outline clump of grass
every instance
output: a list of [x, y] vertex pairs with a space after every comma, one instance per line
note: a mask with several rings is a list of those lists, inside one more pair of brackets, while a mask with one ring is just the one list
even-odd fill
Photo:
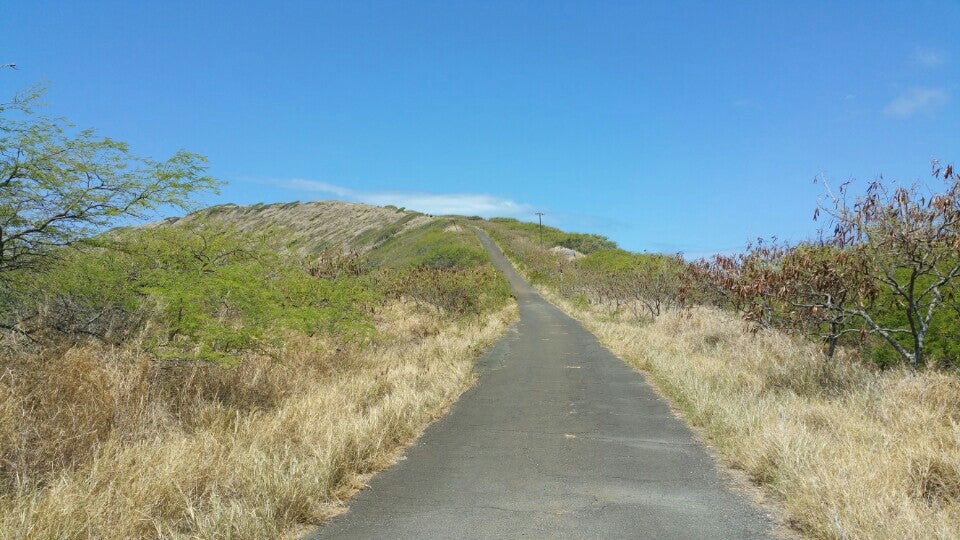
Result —
[[602, 306], [575, 305], [544, 290], [553, 301], [584, 322], [615, 354], [648, 373], [653, 383], [676, 404], [687, 421], [702, 429], [725, 462], [746, 472], [785, 510], [787, 525], [802, 533], [820, 538], [960, 538], [960, 383], [954, 375], [935, 372], [914, 374], [904, 370], [880, 370], [847, 354], [828, 360], [813, 342], [774, 331], [754, 332], [734, 315], [710, 308], [671, 312], [644, 323], [604, 310]]
[[476, 318], [452, 320], [410, 304], [393, 303], [377, 313], [378, 338], [364, 346], [350, 348], [303, 337], [267, 354], [251, 354], [232, 367], [199, 361], [170, 362], [155, 359], [135, 349], [84, 344], [65, 351], [40, 353], [6, 365], [0, 377], [0, 446], [4, 485], [0, 486], [0, 538], [132, 538], [136, 537], [271, 538], [301, 532], [341, 511], [345, 499], [362, 486], [368, 475], [392, 463], [398, 452], [473, 381], [472, 358], [499, 335], [516, 310], [510, 307]]

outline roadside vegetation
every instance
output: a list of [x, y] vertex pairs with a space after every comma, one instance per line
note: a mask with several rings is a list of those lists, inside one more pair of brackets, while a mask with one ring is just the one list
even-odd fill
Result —
[[960, 180], [952, 168], [934, 165], [932, 191], [875, 182], [862, 197], [827, 190], [818, 213], [829, 233], [816, 240], [793, 245], [757, 241], [740, 254], [690, 262], [680, 257], [601, 249], [574, 260], [538, 246], [540, 237], [492, 222], [482, 223], [547, 297], [587, 325], [612, 351], [646, 373], [692, 425], [699, 427], [728, 465], [745, 471], [784, 512], [785, 525], [807, 536], [821, 538], [960, 538], [960, 381], [956, 348], [960, 334], [960, 300], [956, 295], [960, 239]]
[[162, 163], [136, 157], [123, 144], [36, 114], [34, 92], [3, 105], [0, 139], [0, 494], [0, 538], [275, 537], [299, 533], [337, 513], [370, 474], [386, 466], [473, 381], [473, 360], [515, 316], [506, 281], [494, 271], [475, 236], [444, 220], [401, 210], [332, 203], [216, 207], [147, 226], [112, 228], [123, 220], [142, 219], [158, 208], [191, 208], [194, 194], [215, 188], [201, 157], [181, 151]]

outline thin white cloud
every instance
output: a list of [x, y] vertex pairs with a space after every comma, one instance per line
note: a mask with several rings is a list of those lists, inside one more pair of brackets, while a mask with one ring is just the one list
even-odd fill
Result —
[[321, 181], [301, 179], [276, 180], [275, 182], [286, 187], [303, 191], [328, 194], [339, 199], [381, 206], [392, 205], [431, 214], [440, 214], [478, 215], [483, 217], [506, 216], [527, 216], [533, 212], [533, 207], [508, 199], [487, 194], [469, 193], [458, 193], [450, 194], [392, 191], [369, 191], [357, 190]]
[[915, 65], [922, 67], [931, 68], [943, 65], [948, 61], [948, 57], [946, 53], [940, 50], [920, 47], [916, 47], [911, 56], [911, 62]]
[[354, 194], [353, 190], [325, 182], [313, 180], [297, 179], [292, 179], [281, 183], [285, 184], [289, 187], [306, 191], [313, 191], [329, 193], [341, 197], [349, 197]]
[[918, 113], [927, 112], [931, 112], [946, 104], [949, 98], [947, 91], [941, 88], [912, 88], [894, 99], [887, 104], [884, 109], [884, 113], [890, 116], [904, 118], [912, 116]]

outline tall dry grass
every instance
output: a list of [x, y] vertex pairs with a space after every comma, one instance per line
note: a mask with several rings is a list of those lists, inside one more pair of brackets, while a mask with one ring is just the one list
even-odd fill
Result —
[[711, 309], [674, 312], [643, 322], [598, 306], [575, 306], [544, 289], [550, 299], [586, 324], [612, 351], [649, 375], [650, 379], [679, 409], [689, 423], [700, 427], [726, 463], [743, 470], [784, 508], [788, 526], [809, 537], [825, 538], [960, 538], [960, 380], [955, 375], [933, 372], [880, 371], [848, 354], [829, 361], [813, 342], [773, 331], [753, 332], [734, 315]]
[[447, 407], [473, 380], [472, 359], [497, 337], [516, 313], [513, 307], [479, 318], [444, 323], [435, 315], [397, 303], [378, 316], [379, 338], [372, 343], [350, 347], [302, 339], [268, 355], [252, 356], [232, 367], [155, 360], [135, 350], [85, 346], [3, 363], [0, 382], [0, 538], [273, 538], [295, 534], [341, 511], [344, 500], [362, 485], [367, 475], [390, 464], [400, 450]]
[[[176, 220], [184, 224], [204, 218], [213, 218], [247, 233], [260, 234], [266, 231], [273, 237], [282, 237], [289, 252], [308, 255], [326, 248], [341, 246], [365, 252], [376, 246], [380, 232], [389, 236], [396, 235], [431, 222], [434, 218], [421, 214], [365, 204], [336, 201], [313, 201], [305, 202], [262, 204], [243, 206], [231, 204], [212, 207]], [[171, 222], [167, 220], [152, 225], [158, 225]]]

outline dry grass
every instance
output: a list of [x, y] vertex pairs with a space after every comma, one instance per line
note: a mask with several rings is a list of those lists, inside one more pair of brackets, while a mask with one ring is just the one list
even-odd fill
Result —
[[[232, 204], [214, 206], [175, 221], [186, 223], [201, 217], [211, 217], [235, 227], [240, 231], [258, 234], [265, 233], [273, 239], [282, 238], [285, 243], [286, 251], [306, 255], [327, 248], [350, 248], [364, 253], [382, 241], [381, 235], [390, 236], [421, 226], [434, 220], [434, 218], [412, 212], [370, 205], [337, 201], [314, 201], [240, 206]], [[167, 220], [149, 225], [154, 226], [172, 222]]]
[[641, 322], [595, 307], [579, 309], [544, 290], [544, 294], [585, 323], [611, 350], [651, 376], [652, 382], [676, 404], [688, 422], [701, 428], [727, 464], [743, 470], [784, 508], [789, 526], [807, 536], [821, 538], [960, 538], [960, 379], [953, 375], [931, 372], [914, 375], [901, 371], [878, 371], [848, 356], [829, 361], [811, 342], [772, 331], [753, 333], [733, 315], [708, 309], [669, 313], [651, 321]]
[[0, 538], [139, 538], [147, 537], [232, 538], [272, 538], [297, 533], [336, 514], [369, 474], [386, 466], [473, 381], [473, 358], [500, 335], [508, 321], [516, 317], [513, 307], [477, 320], [441, 323], [434, 315], [395, 304], [378, 321], [382, 337], [374, 343], [341, 350], [303, 339], [270, 356], [252, 357], [233, 367], [155, 361], [134, 350], [84, 347], [3, 364], [0, 387]]

